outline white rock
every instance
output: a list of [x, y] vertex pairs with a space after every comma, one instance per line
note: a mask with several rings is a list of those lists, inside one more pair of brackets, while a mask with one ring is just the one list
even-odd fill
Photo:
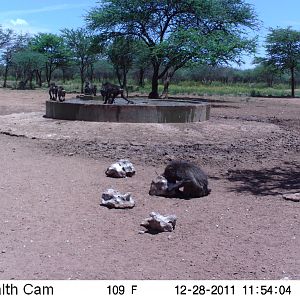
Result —
[[105, 173], [107, 176], [115, 178], [119, 178], [132, 177], [135, 173], [136, 172], [134, 167], [132, 163], [130, 161], [125, 159], [122, 159], [120, 160], [108, 167]]
[[285, 200], [288, 200], [296, 202], [300, 202], [300, 191], [299, 193], [289, 194], [284, 194], [282, 195]]
[[149, 232], [170, 232], [174, 230], [175, 228], [177, 218], [176, 215], [168, 215], [164, 216], [159, 214], [159, 213], [152, 212], [151, 214], [150, 212], [150, 218], [145, 219], [141, 224], [141, 226], [145, 227]]
[[149, 195], [161, 196], [170, 197], [175, 197], [176, 195], [176, 191], [170, 192], [168, 188], [173, 184], [171, 183], [169, 183], [165, 177], [160, 175], [161, 176], [159, 176], [151, 182], [150, 190], [149, 191]]
[[127, 193], [123, 195], [119, 193], [119, 192], [112, 189], [109, 189], [102, 194], [101, 205], [110, 208], [132, 208], [135, 206], [135, 202], [130, 193]]

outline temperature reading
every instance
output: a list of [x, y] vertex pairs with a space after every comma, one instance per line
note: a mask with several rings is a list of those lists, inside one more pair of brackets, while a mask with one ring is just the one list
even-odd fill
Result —
[[107, 287], [109, 295], [124, 295], [125, 291], [125, 289], [124, 285], [118, 285], [120, 286], [116, 285], [112, 285], [107, 286]]

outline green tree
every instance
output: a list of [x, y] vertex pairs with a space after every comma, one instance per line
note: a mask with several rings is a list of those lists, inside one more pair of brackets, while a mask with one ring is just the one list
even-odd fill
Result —
[[115, 38], [112, 43], [107, 50], [107, 54], [109, 59], [113, 66], [117, 76], [119, 83], [122, 88], [127, 89], [127, 75], [133, 64], [134, 57], [135, 51], [135, 41], [131, 39], [119, 36]]
[[2, 53], [1, 56], [1, 62], [5, 65], [4, 76], [4, 80], [3, 87], [6, 87], [7, 80], [7, 76], [10, 62], [11, 58], [11, 54], [12, 52], [11, 50], [13, 46], [14, 36], [15, 38], [15, 34], [12, 29], [3, 30], [1, 26], [0, 27], [0, 49]]
[[10, 43], [11, 37], [13, 34], [13, 30], [9, 29], [5, 29], [5, 31], [1, 26], [0, 24], [0, 49], [4, 48], [7, 43], [8, 45], [9, 41]]
[[75, 61], [75, 62], [79, 64], [80, 75], [81, 81], [81, 93], [85, 92], [84, 91], [84, 83], [86, 79], [88, 70], [90, 66], [94, 63], [98, 52], [101, 50], [95, 46], [93, 37], [88, 30], [83, 28], [75, 29], [62, 29], [62, 36], [67, 46], [70, 50]]
[[272, 87], [274, 83], [275, 79], [277, 79], [278, 78], [280, 74], [280, 70], [273, 64], [269, 61], [268, 61], [264, 58], [258, 57], [256, 57], [253, 63], [257, 65], [252, 71], [254, 77], [256, 82], [266, 82], [266, 83], [268, 87]]
[[271, 28], [269, 33], [266, 39], [266, 54], [265, 61], [268, 65], [272, 65], [282, 72], [289, 71], [290, 73], [291, 96], [295, 98], [295, 72], [300, 60], [300, 32], [292, 29], [289, 27], [284, 29], [280, 28]]
[[25, 49], [20, 51], [13, 54], [12, 59], [12, 64], [14, 65], [17, 75], [20, 80], [19, 87], [22, 89], [26, 88], [28, 81], [29, 83], [29, 88], [33, 90], [33, 86], [32, 82], [36, 71], [41, 69], [47, 60], [47, 57], [43, 54], [33, 51], [29, 49]]
[[151, 54], [148, 47], [140, 40], [136, 40], [136, 48], [134, 60], [134, 67], [137, 69], [138, 73], [138, 85], [143, 88], [144, 84], [145, 74], [147, 69], [150, 65], [150, 60]]
[[110, 62], [108, 60], [104, 59], [99, 59], [94, 65], [94, 73], [95, 79], [99, 82], [103, 81], [102, 82], [111, 80], [114, 76], [114, 69]]
[[[55, 34], [47, 33], [40, 33], [33, 38], [30, 43], [30, 48], [34, 51], [44, 54], [47, 59], [45, 63], [45, 68], [46, 80], [49, 86], [52, 79], [53, 72], [59, 67], [65, 65], [66, 60], [68, 60], [69, 54], [63, 42], [62, 38]], [[41, 72], [38, 72], [37, 75], [39, 79], [39, 83], [41, 86]]]
[[127, 1], [119, 0], [103, 0], [100, 6], [92, 9], [86, 17], [89, 28], [96, 30], [103, 39], [110, 39], [116, 36], [131, 36], [143, 41], [149, 50], [152, 69], [152, 90], [148, 97], [153, 98], [158, 98], [158, 81], [166, 76], [169, 80], [176, 71], [191, 62], [209, 63], [213, 64], [235, 60], [240, 61], [241, 51], [250, 52], [254, 50], [254, 40], [249, 38], [245, 31], [250, 28], [254, 29], [258, 23], [252, 7], [243, 0], [189, 0], [185, 1], [177, 0], [131, 0]]
[[7, 38], [8, 36], [7, 42], [3, 47], [1, 58], [1, 60], [5, 67], [4, 72], [3, 88], [7, 87], [7, 78], [9, 70], [12, 64], [12, 58], [13, 54], [27, 47], [30, 39], [30, 36], [27, 34], [17, 34], [11, 30], [7, 30]]

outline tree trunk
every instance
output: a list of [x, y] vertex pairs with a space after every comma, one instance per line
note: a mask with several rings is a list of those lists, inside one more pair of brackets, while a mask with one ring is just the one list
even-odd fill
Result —
[[127, 81], [127, 72], [126, 68], [123, 68], [123, 82], [122, 87], [126, 92], [126, 96], [128, 97]]
[[293, 67], [290, 69], [291, 73], [291, 88], [292, 96], [294, 99], [295, 95], [295, 68]]
[[92, 62], [90, 65], [90, 80], [92, 84], [94, 80], [94, 68]]
[[33, 71], [30, 75], [29, 79], [29, 83], [30, 85], [29, 86], [32, 91], [33, 88], [33, 83], [32, 85], [33, 77]]
[[148, 97], [150, 99], [159, 99], [158, 89], [159, 73], [159, 65], [155, 65], [154, 68], [152, 78], [152, 89]]
[[86, 66], [84, 62], [84, 59], [81, 59], [80, 64], [80, 70], [81, 86], [81, 94], [85, 93], [84, 92], [84, 83], [86, 78], [85, 77], [85, 68]]
[[267, 86], [269, 87], [273, 87], [273, 76], [272, 76], [268, 78], [267, 79]]
[[62, 69], [62, 78], [64, 84], [66, 81], [66, 71], [64, 67]]
[[119, 67], [118, 67], [114, 70], [116, 70], [116, 73], [119, 84], [121, 88], [123, 88], [122, 85], [122, 75], [121, 75]]
[[4, 79], [3, 88], [6, 88], [7, 87], [7, 83], [8, 69], [9, 68], [7, 63], [5, 67]]
[[140, 68], [139, 73], [139, 77], [138, 84], [140, 87], [144, 87], [144, 75], [145, 71], [144, 68]]
[[36, 70], [37, 83], [40, 88], [42, 87], [42, 71]]
[[84, 92], [84, 83], [85, 81], [84, 74], [81, 73], [81, 94], [85, 93]]
[[51, 77], [49, 73], [50, 73], [50, 71], [48, 63], [46, 63], [46, 69], [45, 67], [46, 73], [46, 79], [48, 86], [49, 87], [50, 87], [50, 83]]

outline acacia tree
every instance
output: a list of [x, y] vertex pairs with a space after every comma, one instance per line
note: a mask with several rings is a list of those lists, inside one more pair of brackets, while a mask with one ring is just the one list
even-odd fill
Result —
[[135, 53], [134, 57], [133, 66], [137, 73], [137, 82], [140, 87], [144, 87], [144, 84], [145, 74], [150, 65], [150, 60], [151, 54], [148, 47], [140, 40], [136, 40], [135, 43], [136, 47], [135, 48]]
[[5, 66], [4, 75], [3, 87], [7, 87], [7, 80], [8, 72], [10, 68], [12, 65], [12, 60], [13, 54], [18, 52], [19, 51], [26, 49], [30, 40], [30, 35], [26, 33], [26, 34], [21, 33], [17, 34], [13, 32], [11, 32], [11, 34], [9, 42], [4, 46], [2, 56], [2, 60]]
[[47, 57], [43, 54], [33, 51], [29, 49], [25, 49], [15, 53], [12, 56], [12, 63], [15, 68], [18, 79], [20, 79], [19, 86], [20, 89], [25, 89], [27, 85], [28, 81], [29, 83], [29, 88], [33, 90], [33, 86], [32, 82], [36, 71], [41, 69], [47, 59]]
[[242, 51], [250, 52], [254, 50], [254, 40], [249, 38], [245, 33], [245, 29], [254, 29], [258, 23], [252, 7], [243, 0], [188, 0], [184, 1], [178, 0], [131, 0], [127, 1], [119, 0], [103, 0], [99, 6], [91, 9], [86, 18], [88, 26], [104, 38], [110, 39], [116, 36], [132, 36], [144, 42], [150, 52], [150, 60], [152, 67], [152, 90], [148, 98], [158, 98], [158, 81], [165, 77], [172, 77], [176, 71], [191, 61], [195, 62], [199, 61], [209, 63], [226, 62], [230, 60], [239, 59]]
[[269, 61], [264, 58], [260, 57], [256, 57], [253, 62], [253, 63], [257, 65], [253, 71], [255, 78], [258, 82], [263, 81], [265, 81], [268, 87], [272, 87], [274, 83], [275, 79], [277, 79], [278, 78], [280, 74], [280, 70], [273, 64]]
[[9, 29], [5, 29], [5, 31], [1, 26], [0, 24], [0, 49], [4, 48], [6, 44], [7, 45], [10, 41], [11, 39], [13, 34], [13, 30]]
[[11, 38], [11, 37], [13, 34], [13, 30], [9, 29], [3, 29], [0, 23], [0, 49], [2, 49], [10, 42]]
[[[44, 54], [47, 59], [45, 62], [45, 70], [46, 80], [49, 87], [51, 81], [53, 72], [59, 67], [63, 65], [68, 57], [68, 53], [62, 38], [55, 34], [47, 33], [40, 33], [33, 38], [30, 43], [30, 48], [34, 51]], [[38, 72], [37, 75], [38, 76], [40, 85], [41, 85], [41, 72]]]
[[266, 52], [267, 54], [265, 60], [266, 63], [275, 67], [282, 72], [288, 70], [290, 73], [291, 96], [295, 98], [295, 72], [300, 60], [300, 31], [293, 30], [289, 27], [285, 29], [278, 28], [274, 29], [271, 28], [269, 33], [266, 39]]
[[88, 69], [95, 61], [97, 53], [100, 49], [96, 47], [95, 48], [93, 36], [91, 35], [89, 31], [83, 28], [75, 29], [62, 29], [62, 36], [67, 46], [70, 50], [74, 58], [75, 62], [79, 63], [80, 74], [81, 82], [81, 93], [85, 92], [84, 91], [84, 83], [86, 79], [87, 75]]
[[4, 80], [3, 87], [6, 87], [7, 77], [9, 66], [10, 64], [12, 51], [9, 49], [12, 49], [14, 40], [15, 34], [12, 29], [3, 30], [0, 26], [0, 49], [2, 50], [1, 61], [3, 62], [5, 66], [4, 75]]
[[3, 87], [5, 88], [7, 85], [7, 79], [9, 68], [11, 67], [12, 61], [12, 55], [18, 51], [22, 50], [23, 49], [27, 46], [30, 39], [30, 38], [29, 34], [24, 34], [20, 33], [20, 34], [15, 33], [12, 29], [7, 29], [3, 30], [0, 26], [0, 41], [1, 57], [1, 61], [3, 64], [5, 68], [4, 69], [4, 76]]
[[116, 37], [108, 48], [107, 53], [109, 59], [113, 66], [117, 76], [119, 83], [122, 88], [127, 89], [127, 75], [129, 71], [133, 64], [135, 49], [135, 44], [134, 40], [122, 37]]

